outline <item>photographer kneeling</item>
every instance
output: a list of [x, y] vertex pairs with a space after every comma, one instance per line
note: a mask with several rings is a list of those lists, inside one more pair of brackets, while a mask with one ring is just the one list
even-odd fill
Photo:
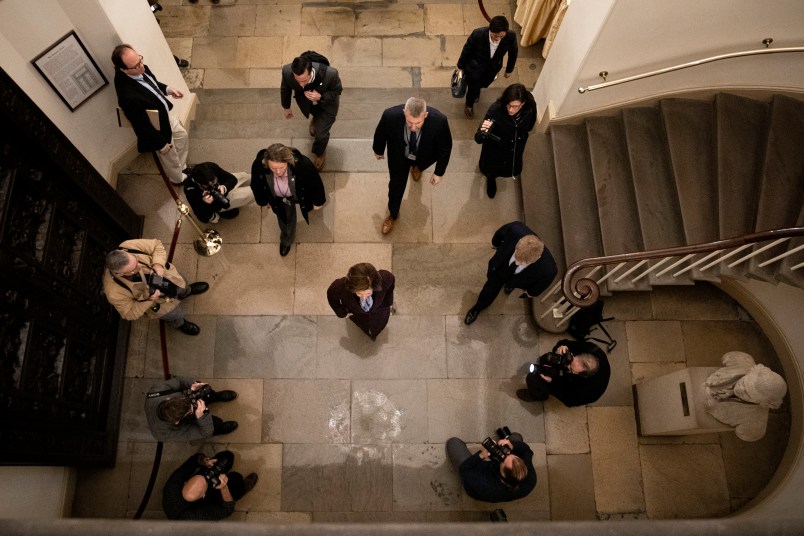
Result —
[[206, 383], [192, 381], [185, 378], [175, 376], [161, 384], [152, 386], [146, 396], [145, 411], [149, 429], [157, 441], [167, 442], [188, 441], [192, 443], [200, 443], [204, 439], [213, 435], [221, 435], [233, 432], [238, 426], [236, 421], [224, 421], [210, 413], [207, 405], [217, 402], [228, 402], [237, 398], [237, 393], [230, 390], [216, 392]]
[[[453, 437], [447, 441], [446, 447], [449, 460], [458, 471], [466, 493], [474, 499], [492, 503], [516, 500], [526, 496], [534, 489], [537, 479], [535, 470], [532, 464], [533, 453], [519, 433], [511, 433], [505, 428], [507, 434], [505, 438], [495, 442], [489, 438], [483, 441], [483, 448], [472, 456], [463, 440]], [[497, 435], [502, 435], [499, 430]]]
[[239, 208], [254, 202], [253, 194], [250, 187], [251, 177], [250, 173], [240, 172], [233, 174], [229, 173], [213, 162], [204, 162], [191, 167], [187, 178], [183, 183], [185, 195], [197, 219], [205, 223], [216, 223], [221, 219], [234, 219], [239, 213]]
[[552, 351], [541, 356], [537, 363], [531, 365], [530, 371], [526, 377], [527, 389], [519, 389], [516, 393], [518, 398], [526, 402], [543, 401], [552, 395], [569, 407], [586, 405], [599, 399], [606, 390], [610, 376], [610, 366], [605, 353], [596, 344], [586, 341], [560, 340]]
[[235, 455], [230, 451], [217, 452], [211, 460], [202, 454], [194, 454], [171, 474], [163, 489], [163, 509], [168, 519], [187, 520], [219, 520], [228, 517], [234, 512], [235, 502], [251, 490], [256, 484], [259, 475], [252, 473], [244, 478], [240, 473], [232, 471]]

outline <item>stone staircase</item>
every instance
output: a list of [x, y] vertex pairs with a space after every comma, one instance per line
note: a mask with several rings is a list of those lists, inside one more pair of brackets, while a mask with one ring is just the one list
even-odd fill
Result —
[[[766, 102], [720, 92], [711, 100], [665, 99], [652, 106], [629, 107], [612, 114], [588, 117], [574, 124], [554, 124], [547, 135], [533, 134], [527, 147], [522, 181], [525, 221], [542, 236], [559, 263], [560, 273], [580, 259], [703, 243], [740, 236], [754, 232], [804, 225], [804, 102], [777, 94]], [[634, 283], [628, 277], [616, 283], [612, 277], [600, 291], [647, 290], [655, 284], [691, 284], [700, 279], [715, 280], [724, 275], [739, 275], [772, 282], [782, 281], [804, 288], [804, 270], [790, 271], [791, 266], [804, 260], [804, 251], [761, 269], [759, 262], [802, 244], [804, 239], [796, 238], [769, 250], [768, 254], [734, 269], [716, 266], [703, 273], [695, 268], [676, 278], [668, 274], [658, 277], [654, 273]]]

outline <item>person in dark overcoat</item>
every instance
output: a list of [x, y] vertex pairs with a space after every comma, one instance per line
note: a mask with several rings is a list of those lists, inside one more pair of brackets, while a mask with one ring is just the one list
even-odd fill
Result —
[[338, 317], [342, 318], [347, 317], [351, 320], [373, 340], [386, 326], [392, 313], [393, 295], [395, 284], [395, 278], [391, 272], [384, 270], [377, 270], [371, 263], [359, 263], [349, 269], [347, 276], [333, 281], [327, 291], [327, 297], [331, 307]]
[[508, 56], [504, 77], [509, 78], [515, 67], [518, 54], [518, 50], [516, 34], [510, 30], [508, 20], [503, 16], [496, 16], [491, 19], [489, 26], [475, 29], [467, 39], [457, 63], [457, 68], [462, 71], [467, 83], [467, 90], [464, 110], [466, 118], [473, 119], [473, 105], [479, 98], [481, 88], [486, 88], [495, 80], [503, 65], [503, 57], [507, 52]]
[[260, 206], [270, 205], [277, 218], [281, 233], [279, 248], [281, 257], [287, 255], [295, 239], [296, 221], [296, 204], [300, 206], [305, 221], [309, 224], [308, 212], [319, 209], [326, 203], [326, 194], [320, 175], [310, 159], [300, 153], [297, 149], [277, 143], [259, 151], [252, 165], [251, 187], [256, 203]]
[[497, 190], [496, 177], [515, 177], [521, 173], [523, 165], [523, 154], [529, 135], [536, 122], [536, 105], [532, 94], [522, 84], [516, 83], [507, 87], [500, 98], [490, 106], [475, 136], [475, 141], [482, 146], [479, 167], [487, 181], [487, 193], [490, 198], [494, 198]]

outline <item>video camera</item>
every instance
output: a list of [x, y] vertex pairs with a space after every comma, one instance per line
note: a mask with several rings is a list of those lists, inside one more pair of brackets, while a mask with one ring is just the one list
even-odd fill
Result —
[[569, 372], [569, 365], [573, 358], [573, 354], [568, 350], [563, 354], [559, 354], [555, 352], [549, 352], [543, 355], [539, 358], [538, 363], [531, 363], [529, 371], [532, 373], [543, 374], [553, 379], [556, 379]]
[[[511, 449], [506, 445], [500, 445], [490, 437], [488, 437], [481, 442], [483, 448], [489, 452], [489, 458], [493, 463], [500, 464], [511, 453]], [[511, 434], [510, 429], [506, 426], [496, 429], [496, 433], [499, 439], [506, 439]]]

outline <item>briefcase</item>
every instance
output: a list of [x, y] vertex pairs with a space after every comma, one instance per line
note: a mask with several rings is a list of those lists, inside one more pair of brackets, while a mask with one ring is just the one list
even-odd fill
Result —
[[462, 71], [456, 68], [453, 73], [451, 79], [451, 90], [453, 98], [464, 98], [467, 90], [467, 83]]

